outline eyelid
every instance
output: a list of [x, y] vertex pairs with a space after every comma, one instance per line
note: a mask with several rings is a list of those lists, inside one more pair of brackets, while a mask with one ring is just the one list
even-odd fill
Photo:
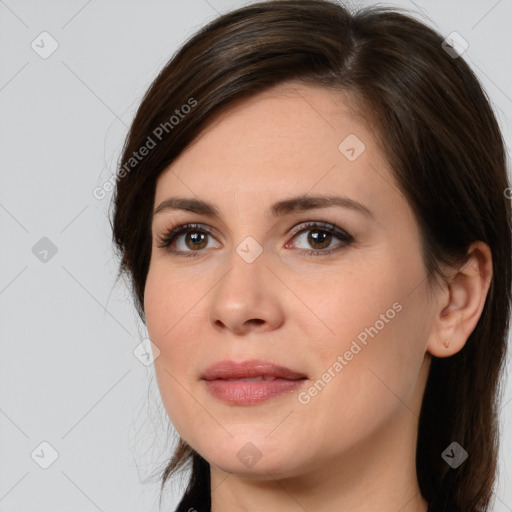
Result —
[[290, 236], [294, 237], [298, 233], [312, 228], [323, 229], [327, 231], [331, 231], [340, 235], [341, 236], [349, 237], [350, 235], [346, 232], [340, 228], [333, 224], [327, 221], [315, 220], [317, 221], [308, 221], [302, 222], [295, 226], [291, 231]]

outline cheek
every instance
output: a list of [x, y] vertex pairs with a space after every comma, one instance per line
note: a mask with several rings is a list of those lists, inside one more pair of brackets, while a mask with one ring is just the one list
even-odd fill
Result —
[[161, 351], [165, 352], [177, 340], [182, 340], [185, 335], [188, 339], [188, 346], [192, 346], [194, 338], [190, 336], [197, 322], [202, 310], [200, 302], [204, 294], [199, 285], [191, 285], [189, 280], [181, 276], [178, 272], [167, 269], [164, 264], [158, 262], [150, 265], [144, 292], [144, 309], [148, 331], [153, 342], [158, 345]]
[[[303, 286], [302, 291], [310, 300], [309, 305], [329, 330], [319, 327], [319, 321], [312, 323], [307, 337], [309, 346], [307, 350], [316, 371], [314, 378], [318, 380], [318, 391], [312, 390], [312, 402], [316, 400], [320, 410], [329, 410], [327, 421], [340, 421], [340, 411], [332, 408], [333, 404], [349, 405], [348, 410], [354, 419], [389, 407], [400, 402], [397, 397], [406, 401], [412, 392], [424, 357], [424, 345], [427, 323], [422, 317], [426, 312], [426, 305], [421, 298], [422, 286], [412, 295], [410, 283], [416, 282], [420, 272], [402, 276], [393, 259], [382, 258], [378, 267], [366, 266], [337, 278], [327, 280], [322, 293], [313, 294]], [[319, 337], [318, 332], [328, 333]]]
[[357, 340], [362, 347], [369, 346], [369, 340], [383, 338], [390, 331], [389, 326], [397, 322], [400, 315], [402, 295], [400, 281], [390, 267], [385, 268], [384, 264], [372, 265], [362, 258], [337, 272], [332, 271], [327, 274], [310, 275], [307, 280], [298, 281], [294, 286], [294, 291], [298, 297], [304, 297], [304, 301], [311, 313], [304, 317], [302, 328], [310, 329], [308, 338], [318, 354], [333, 355], [341, 354], [350, 349], [352, 341]]
[[[370, 436], [383, 425], [390, 424], [394, 418], [404, 412], [414, 392], [423, 356], [421, 350], [413, 348], [415, 331], [411, 329], [411, 310], [404, 307], [399, 311], [387, 309], [388, 303], [384, 301], [384, 308], [377, 301], [361, 313], [358, 318], [347, 316], [338, 320], [338, 337], [328, 346], [323, 346], [320, 354], [311, 347], [310, 354], [319, 359], [315, 366], [321, 370], [316, 374], [300, 403], [309, 402], [298, 411], [304, 413], [305, 427], [312, 437], [322, 432], [321, 450], [330, 451], [333, 446], [350, 445]], [[385, 315], [387, 310], [389, 315], [388, 324], [379, 318], [381, 313]], [[344, 309], [349, 314], [352, 309]], [[346, 329], [347, 336], [342, 332]]]
[[184, 286], [177, 286], [176, 280], [165, 276], [154, 267], [150, 267], [145, 288], [144, 297], [146, 324], [150, 340], [158, 347], [160, 353], [154, 362], [155, 372], [163, 402], [172, 420], [176, 419], [173, 413], [186, 398], [182, 395], [187, 392], [188, 382], [196, 376], [191, 373], [197, 364], [197, 356], [198, 350], [196, 344], [199, 337], [192, 330], [198, 319], [193, 317], [198, 315], [189, 304], [192, 299]]
[[166, 332], [170, 330], [176, 321], [175, 315], [177, 314], [176, 301], [172, 298], [176, 296], [168, 291], [175, 289], [175, 284], [159, 269], [160, 265], [156, 265], [152, 262], [150, 266], [145, 286], [144, 295], [144, 309], [148, 331], [153, 342], [160, 346], [159, 342], [162, 342]]

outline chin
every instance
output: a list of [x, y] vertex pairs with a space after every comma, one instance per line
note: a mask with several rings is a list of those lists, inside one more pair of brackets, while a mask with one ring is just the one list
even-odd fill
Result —
[[274, 440], [264, 439], [268, 434], [268, 428], [264, 435], [252, 435], [245, 430], [245, 435], [231, 437], [227, 435], [220, 439], [211, 439], [203, 450], [197, 450], [210, 464], [227, 473], [233, 473], [245, 477], [266, 480], [272, 477], [288, 477], [301, 473], [300, 466], [305, 465], [297, 457], [298, 450], [285, 442], [277, 436]]

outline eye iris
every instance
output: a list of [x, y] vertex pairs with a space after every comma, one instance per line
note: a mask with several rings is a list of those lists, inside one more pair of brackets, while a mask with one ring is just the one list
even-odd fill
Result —
[[312, 230], [308, 236], [308, 243], [315, 244], [321, 244], [321, 247], [316, 247], [321, 249], [327, 247], [330, 243], [332, 238], [331, 234], [325, 231], [317, 230]]
[[[185, 239], [188, 247], [194, 249], [203, 249], [206, 244], [204, 243], [206, 239], [206, 235], [205, 233], [193, 232], [188, 232]], [[193, 246], [189, 246], [188, 244], [189, 240], [193, 242]], [[203, 245], [199, 246], [196, 242], [203, 242]]]

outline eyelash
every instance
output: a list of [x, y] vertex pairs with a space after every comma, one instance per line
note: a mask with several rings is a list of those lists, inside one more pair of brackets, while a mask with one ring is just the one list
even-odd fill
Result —
[[[207, 226], [199, 224], [184, 224], [168, 230], [158, 238], [157, 247], [169, 250], [173, 255], [178, 256], [193, 257], [195, 258], [200, 257], [203, 250], [189, 251], [170, 250], [169, 248], [176, 238], [181, 234], [191, 232], [212, 234], [213, 230]], [[330, 234], [342, 241], [345, 246], [349, 246], [355, 241], [353, 237], [345, 231], [330, 223], [326, 222], [307, 222], [294, 229], [291, 235], [294, 238], [303, 232], [311, 231], [315, 230]], [[300, 255], [317, 255], [326, 256], [340, 249], [339, 247], [335, 249], [325, 250], [313, 250], [296, 249]]]

